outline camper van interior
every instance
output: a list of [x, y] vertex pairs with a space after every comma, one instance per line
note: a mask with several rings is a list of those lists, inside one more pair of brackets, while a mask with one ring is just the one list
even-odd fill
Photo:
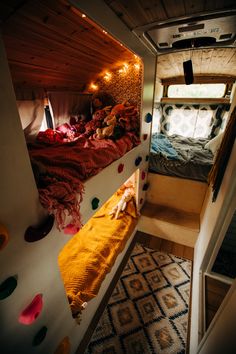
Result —
[[108, 0], [83, 1], [79, 0], [3, 0], [0, 4], [0, 118], [1, 173], [0, 224], [0, 316], [1, 320], [0, 351], [4, 354], [67, 354], [98, 353], [135, 354], [142, 353], [189, 354], [236, 353], [236, 341], [234, 332], [236, 313], [236, 144], [236, 1]]

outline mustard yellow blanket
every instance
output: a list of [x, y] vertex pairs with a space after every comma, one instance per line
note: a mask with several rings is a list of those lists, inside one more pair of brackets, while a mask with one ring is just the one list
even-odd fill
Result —
[[128, 239], [132, 233], [137, 222], [137, 217], [135, 203], [133, 199], [128, 202], [125, 210], [118, 219], [114, 219], [109, 213], [121, 198], [123, 192], [120, 190], [114, 194], [104, 205], [89, 221], [63, 248], [59, 255], [59, 265], [68, 298], [73, 315], [81, 311], [83, 303], [89, 301], [97, 295], [101, 285], [107, 273], [109, 273], [115, 261], [118, 254], [123, 250]]

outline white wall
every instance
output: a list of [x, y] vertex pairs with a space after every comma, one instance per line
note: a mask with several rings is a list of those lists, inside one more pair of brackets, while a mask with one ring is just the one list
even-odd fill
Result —
[[[220, 231], [228, 210], [232, 206], [233, 198], [236, 194], [236, 143], [234, 145], [222, 183], [216, 202], [212, 203], [212, 197], [211, 186], [209, 187], [203, 207], [204, 212], [201, 216], [201, 228], [194, 252], [193, 280], [192, 295], [192, 307], [191, 324], [190, 347], [190, 354], [194, 354], [197, 353], [198, 344], [203, 335], [200, 321], [201, 319], [201, 309], [200, 302], [202, 302], [201, 285], [201, 279], [200, 272], [203, 261], [207, 254], [211, 252], [212, 247], [219, 236]], [[236, 95], [233, 96], [230, 113], [236, 104]]]
[[220, 354], [225, 353], [230, 354], [234, 354], [236, 350], [235, 324], [236, 314], [236, 279], [229, 292], [228, 292], [220, 309], [213, 320], [209, 329], [209, 336], [206, 336], [206, 340], [201, 343], [199, 350], [199, 354]]

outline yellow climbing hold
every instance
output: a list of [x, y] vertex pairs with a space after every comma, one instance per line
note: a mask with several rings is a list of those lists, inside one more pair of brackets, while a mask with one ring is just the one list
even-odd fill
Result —
[[70, 341], [68, 336], [64, 337], [63, 339], [58, 346], [54, 353], [55, 354], [70, 354], [71, 344], [70, 346]]

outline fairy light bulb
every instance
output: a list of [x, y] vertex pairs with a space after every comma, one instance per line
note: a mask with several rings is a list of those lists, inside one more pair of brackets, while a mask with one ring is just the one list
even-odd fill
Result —
[[96, 91], [98, 89], [98, 85], [97, 85], [93, 83], [90, 84], [90, 89], [94, 91]]
[[106, 72], [104, 76], [104, 78], [106, 81], [110, 81], [112, 76], [112, 75], [110, 72]]

